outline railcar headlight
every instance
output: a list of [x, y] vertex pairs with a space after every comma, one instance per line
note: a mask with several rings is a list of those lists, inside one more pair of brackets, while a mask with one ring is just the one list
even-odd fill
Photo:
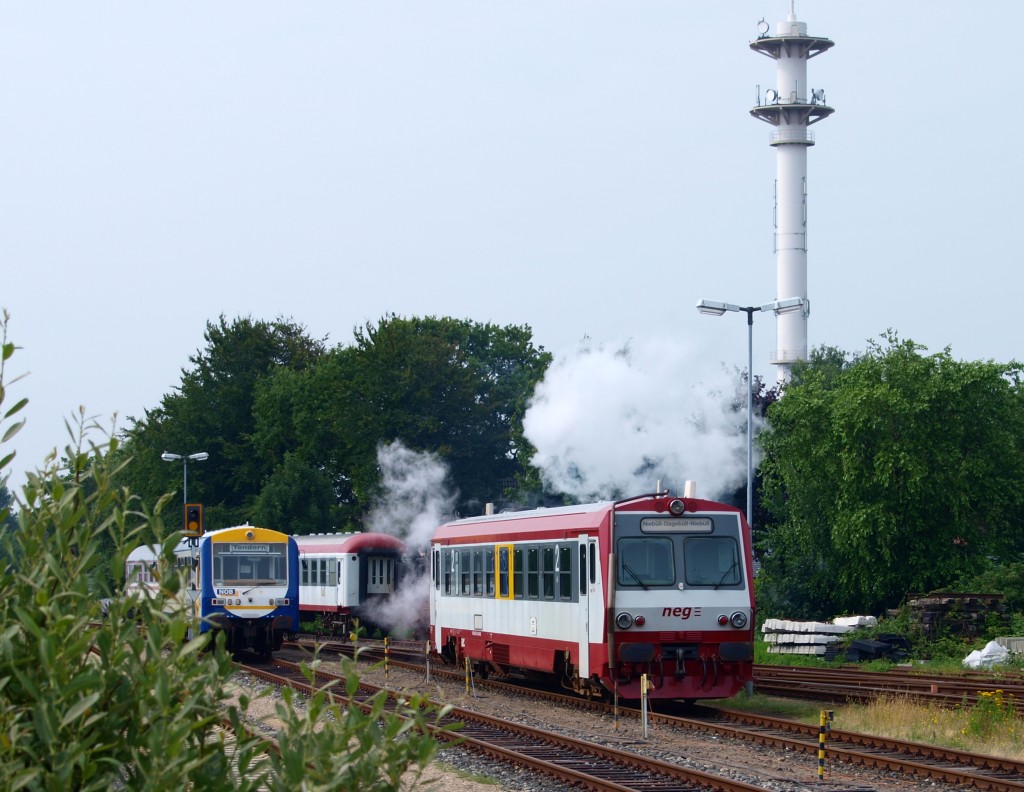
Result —
[[617, 615], [615, 621], [616, 624], [619, 629], [625, 630], [631, 627], [633, 623], [633, 618], [629, 613], [623, 612]]
[[682, 514], [685, 510], [685, 504], [683, 500], [678, 498], [676, 498], [669, 502], [668, 506], [670, 513], [677, 516]]
[[741, 629], [746, 627], [749, 619], [745, 613], [738, 611], [730, 615], [729, 621], [732, 626], [737, 629]]

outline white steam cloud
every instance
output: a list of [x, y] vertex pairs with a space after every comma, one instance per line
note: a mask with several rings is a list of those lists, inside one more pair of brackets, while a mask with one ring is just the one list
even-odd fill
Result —
[[457, 493], [451, 492], [447, 484], [448, 468], [434, 453], [413, 451], [397, 440], [389, 445], [378, 446], [377, 457], [382, 473], [383, 493], [369, 513], [366, 524], [369, 531], [391, 534], [406, 541], [408, 561], [406, 574], [398, 590], [374, 612], [374, 620], [395, 632], [413, 634], [426, 623], [430, 578], [427, 560], [430, 541], [436, 528], [452, 516]]
[[537, 389], [524, 418], [525, 435], [538, 451], [531, 461], [540, 470], [548, 488], [585, 500], [625, 497], [653, 491], [659, 481], [681, 495], [685, 480], [696, 480], [698, 496], [718, 499], [746, 481], [746, 412], [734, 410], [735, 403], [746, 405], [745, 387], [733, 371], [711, 370], [676, 342], [631, 342], [612, 348], [585, 340], [574, 354], [554, 361]]
[[406, 447], [399, 439], [390, 444], [377, 446], [377, 459], [382, 472], [383, 494], [373, 506], [367, 518], [367, 530], [394, 535], [404, 540], [412, 553], [427, 551], [435, 528], [450, 517], [453, 513], [456, 494], [450, 491], [447, 484], [448, 468], [434, 453], [414, 451]]

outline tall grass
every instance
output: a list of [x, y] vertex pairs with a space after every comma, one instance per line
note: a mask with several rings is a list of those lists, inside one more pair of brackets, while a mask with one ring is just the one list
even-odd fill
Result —
[[974, 704], [965, 703], [952, 708], [921, 702], [902, 696], [885, 697], [869, 704], [850, 705], [843, 710], [841, 724], [834, 724], [836, 728], [870, 733], [1017, 760], [1024, 760], [1024, 720], [1015, 713], [1011, 696], [1003, 696], [1003, 690], [980, 691], [980, 700]]
[[[901, 695], [883, 697], [869, 703], [854, 703], [828, 706], [834, 713], [832, 729], [858, 732], [1024, 761], [1024, 719], [1015, 712], [1013, 697], [998, 689], [981, 691], [979, 701], [974, 704], [964, 703], [954, 707], [942, 706]], [[740, 695], [729, 701], [727, 707], [753, 712], [768, 713], [812, 724], [819, 723], [821, 707], [816, 704], [756, 695], [748, 697]]]

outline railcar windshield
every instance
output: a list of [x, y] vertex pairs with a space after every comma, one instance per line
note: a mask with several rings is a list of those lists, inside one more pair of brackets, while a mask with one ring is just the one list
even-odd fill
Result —
[[684, 541], [685, 580], [687, 585], [720, 587], [737, 585], [742, 581], [738, 544], [732, 537], [689, 537]]
[[616, 584], [625, 589], [644, 589], [674, 587], [742, 588], [745, 584], [745, 566], [739, 519], [736, 515], [695, 516], [682, 520], [627, 514], [616, 516]]
[[287, 567], [288, 543], [255, 543], [251, 542], [239, 543], [225, 543], [214, 543], [212, 550], [212, 575], [214, 585], [288, 585]]
[[673, 540], [667, 537], [635, 537], [620, 539], [618, 543], [618, 585], [649, 587], [654, 586], [672, 585], [675, 581], [675, 566]]

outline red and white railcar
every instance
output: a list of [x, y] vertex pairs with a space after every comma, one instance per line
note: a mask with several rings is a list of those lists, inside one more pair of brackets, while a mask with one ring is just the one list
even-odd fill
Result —
[[642, 673], [654, 684], [648, 696], [689, 700], [731, 697], [752, 679], [754, 606], [751, 531], [740, 510], [714, 501], [656, 494], [620, 501], [483, 516], [446, 523], [436, 531], [431, 547], [430, 633], [433, 650], [459, 666], [468, 658], [480, 674], [519, 672], [557, 676], [564, 686], [586, 694], [640, 698]]
[[395, 593], [401, 573], [402, 559], [406, 549], [404, 542], [390, 534], [368, 533], [317, 534], [294, 537], [298, 545], [300, 577], [299, 593], [300, 619], [311, 619], [321, 615], [324, 628], [331, 634], [346, 636], [357, 622], [365, 626], [374, 626], [373, 608]]

